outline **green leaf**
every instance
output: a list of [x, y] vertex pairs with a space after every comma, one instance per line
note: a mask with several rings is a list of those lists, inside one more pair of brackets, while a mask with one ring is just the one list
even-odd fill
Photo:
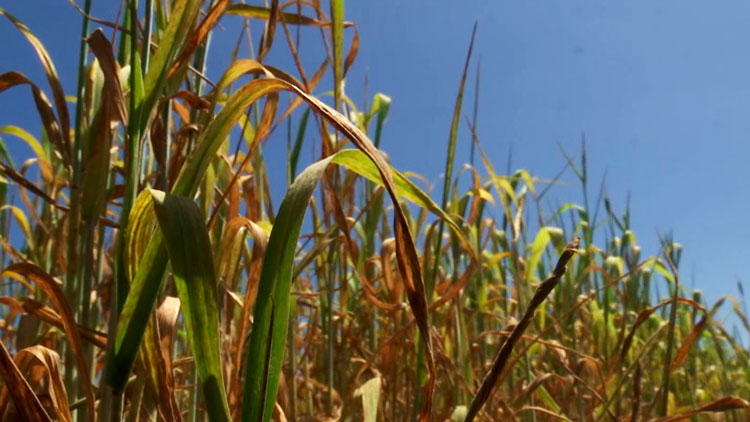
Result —
[[196, 148], [191, 154], [182, 168], [171, 193], [178, 195], [187, 196], [194, 194], [212, 160], [235, 124], [248, 106], [263, 96], [284, 89], [289, 89], [289, 84], [281, 80], [272, 78], [266, 78], [252, 81], [238, 89], [226, 104], [196, 140]]
[[556, 220], [561, 214], [570, 209], [577, 210], [580, 212], [585, 212], [584, 208], [577, 204], [573, 203], [564, 203], [554, 214], [554, 215], [547, 220], [547, 224], [549, 224]]
[[192, 29], [200, 11], [201, 1], [195, 0], [179, 0], [172, 3], [169, 23], [159, 41], [158, 48], [150, 60], [149, 67], [143, 79], [143, 98], [138, 115], [139, 124], [138, 128], [141, 135], [145, 132], [152, 110], [157, 104], [160, 97], [164, 95], [164, 89], [167, 83], [167, 79], [170, 68], [177, 57], [180, 48], [189, 34], [193, 33]]
[[209, 419], [213, 422], [231, 420], [222, 374], [220, 351], [219, 326], [217, 300], [217, 283], [214, 270], [209, 237], [204, 221], [204, 217], [194, 202], [190, 198], [166, 194], [160, 191], [152, 190], [155, 211], [168, 253], [177, 290], [181, 303], [187, 331], [188, 341], [192, 350]]
[[[10, 125], [6, 126], [0, 127], [0, 133], [5, 133], [13, 135], [24, 141], [32, 150], [38, 159], [50, 162], [47, 154], [40, 142], [32, 135], [21, 127]], [[3, 155], [7, 156], [7, 152]], [[5, 150], [4, 146], [2, 150]]]
[[[238, 89], [212, 121], [200, 134], [196, 140], [196, 147], [187, 159], [172, 189], [173, 194], [189, 197], [194, 195], [209, 165], [236, 122], [250, 104], [267, 94], [283, 90], [291, 91], [302, 98], [318, 113], [343, 133], [375, 163], [379, 173], [387, 179], [385, 186], [392, 198], [396, 200], [395, 187], [389, 170], [383, 159], [364, 134], [337, 112], [285, 80], [270, 77], [251, 81]], [[149, 315], [153, 311], [162, 288], [167, 259], [167, 253], [163, 246], [161, 232], [155, 232], [140, 262], [121, 313], [106, 376], [107, 383], [116, 390], [124, 388], [145, 330]], [[423, 285], [416, 252], [412, 238], [406, 227], [402, 208], [394, 203], [396, 238], [402, 241], [397, 244], [397, 259], [404, 278], [411, 307], [422, 335], [429, 338], [426, 305], [423, 301]], [[246, 71], [258, 70], [258, 66], [243, 66]], [[432, 384], [423, 394], [430, 396], [432, 392]], [[243, 69], [237, 68], [233, 73], [240, 75]], [[263, 416], [258, 409], [256, 417]], [[264, 344], [272, 345], [264, 338]]]
[[675, 278], [673, 274], [666, 268], [661, 259], [659, 259], [654, 261], [654, 263], [653, 268], [658, 272], [667, 280], [671, 282], [675, 282]]
[[541, 259], [541, 257], [548, 244], [552, 238], [557, 236], [559, 237], [562, 230], [556, 227], [542, 227], [537, 234], [531, 245], [531, 250], [529, 259], [526, 268], [526, 277], [528, 281], [533, 275], [535, 270]]
[[523, 170], [518, 170], [515, 175], [520, 177], [523, 181], [531, 193], [535, 195], [536, 193], [535, 187], [533, 182], [533, 178], [531, 176], [528, 172], [528, 171], [521, 169]]
[[[243, 422], [270, 421], [276, 397], [288, 325], [290, 296], [295, 254], [300, 230], [312, 193], [328, 165], [335, 163], [378, 183], [382, 184], [375, 165], [359, 150], [343, 150], [309, 166], [294, 181], [282, 201], [268, 243], [262, 269], [254, 312], [254, 323], [246, 358], [246, 372], [243, 406]], [[438, 213], [450, 224], [455, 224], [428, 196], [397, 171], [392, 170], [396, 193]]]
[[391, 97], [381, 93], [376, 93], [369, 113], [370, 119], [373, 115], [377, 115], [374, 143], [379, 149], [382, 130], [382, 128], [389, 111], [391, 103]]
[[542, 399], [548, 409], [552, 410], [555, 414], [559, 414], [562, 412], [560, 407], [546, 388], [542, 385], [540, 385], [537, 392]]
[[[156, 230], [153, 235], [140, 260], [121, 313], [119, 318], [115, 337], [108, 352], [110, 359], [105, 371], [105, 381], [116, 391], [122, 391], [126, 384], [142, 339], [148, 321], [163, 287], [164, 272], [167, 264], [168, 256], [163, 244], [162, 231]], [[141, 224], [148, 224], [145, 220]]]
[[[154, 310], [160, 293], [163, 287], [164, 272], [167, 264], [167, 253], [163, 246], [161, 232], [157, 231], [151, 239], [130, 282], [130, 287], [119, 319], [110, 363], [107, 367], [106, 379], [108, 384], [116, 390], [124, 388], [131, 370], [150, 315]], [[185, 163], [172, 189], [172, 194], [193, 197], [211, 161], [245, 108], [264, 95], [289, 86], [286, 82], [275, 79], [258, 79], [239, 88], [205, 130], [197, 137], [197, 145]], [[133, 212], [148, 212], [146, 207], [138, 211], [134, 209]], [[145, 220], [138, 224], [149, 225]]]
[[310, 112], [310, 108], [307, 108], [304, 112], [301, 118], [299, 125], [295, 142], [292, 150], [289, 157], [289, 178], [290, 182], [294, 179], [296, 172], [299, 156], [304, 138], [305, 133]]
[[310, 198], [318, 181], [333, 158], [329, 157], [311, 165], [300, 174], [291, 185], [280, 206], [268, 243], [262, 269], [254, 312], [253, 327], [246, 357], [246, 371], [242, 417], [244, 422], [270, 421], [276, 399], [279, 377], [283, 361], [284, 345], [288, 324], [291, 281], [297, 241]]
[[344, 13], [344, 0], [331, 0], [330, 3], [332, 26], [333, 51], [334, 87], [335, 108], [338, 109], [342, 97], [343, 79], [343, 59], [344, 51], [343, 47]]

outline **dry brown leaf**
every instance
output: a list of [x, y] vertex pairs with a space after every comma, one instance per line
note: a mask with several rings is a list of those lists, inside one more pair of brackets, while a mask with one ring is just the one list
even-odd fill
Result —
[[750, 408], [750, 403], [743, 399], [737, 397], [727, 396], [695, 409], [675, 415], [653, 420], [650, 422], [674, 422], [686, 420], [695, 415], [708, 412], [723, 412], [731, 410]]
[[2, 342], [0, 342], [0, 376], [6, 382], [0, 397], [0, 416], [3, 416], [7, 410], [8, 400], [8, 396], [12, 399], [21, 421], [36, 422], [52, 422], [48, 414], [47, 414], [38, 398], [26, 380], [10, 355]]
[[95, 406], [96, 401], [91, 381], [89, 368], [86, 362], [82, 343], [72, 311], [60, 286], [51, 276], [35, 265], [30, 263], [16, 263], [3, 270], [0, 275], [5, 276], [11, 273], [22, 275], [37, 284], [53, 304], [62, 319], [63, 327], [74, 354], [80, 376], [88, 410], [89, 421], [94, 422], [96, 417]]

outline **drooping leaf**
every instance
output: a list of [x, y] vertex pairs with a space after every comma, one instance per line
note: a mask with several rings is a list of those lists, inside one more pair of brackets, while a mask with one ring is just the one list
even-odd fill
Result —
[[750, 403], [743, 399], [737, 397], [727, 396], [716, 400], [701, 407], [678, 414], [654, 420], [653, 422], [674, 422], [686, 420], [697, 414], [713, 412], [724, 412], [737, 409], [746, 409], [750, 408]]
[[16, 263], [1, 271], [0, 276], [9, 276], [13, 274], [23, 276], [32, 281], [38, 286], [50, 300], [62, 318], [63, 326], [66, 334], [65, 338], [69, 342], [74, 354], [81, 382], [86, 399], [87, 413], [90, 422], [95, 421], [95, 397], [88, 366], [85, 358], [83, 346], [73, 313], [58, 282], [40, 268], [30, 263]]
[[32, 389], [40, 386], [44, 386], [50, 397], [55, 414], [59, 422], [72, 422], [72, 418], [68, 403], [68, 397], [63, 380], [62, 371], [62, 363], [59, 354], [53, 350], [40, 345], [36, 345], [20, 350], [15, 357], [15, 361], [22, 373], [28, 373], [40, 366], [44, 373], [44, 379], [39, 379], [35, 381], [38, 386], [32, 385]]
[[29, 421], [52, 422], [49, 416], [42, 406], [41, 402], [23, 376], [4, 344], [0, 341], [0, 376], [3, 380], [5, 384], [5, 388], [14, 402], [17, 411], [22, 420]]
[[61, 138], [60, 142], [61, 154], [69, 162], [71, 152], [70, 127], [70, 120], [64, 93], [62, 86], [54, 65], [50, 56], [39, 39], [29, 30], [29, 28], [12, 15], [8, 13], [4, 10], [0, 8], [0, 15], [4, 15], [22, 34], [31, 44], [40, 60], [53, 94], [56, 109], [60, 124], [60, 131]]
[[[287, 192], [279, 209], [265, 254], [254, 313], [254, 323], [247, 354], [246, 365], [247, 369], [243, 405], [243, 421], [268, 421], [273, 410], [283, 358], [289, 314], [289, 305], [295, 254], [300, 230], [312, 192], [328, 165], [337, 163], [363, 175], [368, 174], [371, 169], [361, 163], [366, 162], [358, 151], [344, 150], [311, 165], [298, 176]], [[419, 189], [403, 182], [407, 179], [401, 177], [403, 191], [394, 188], [396, 195], [407, 191], [419, 202], [422, 198]], [[415, 316], [419, 325], [419, 313], [415, 309]], [[393, 172], [394, 179], [398, 180], [398, 172]]]

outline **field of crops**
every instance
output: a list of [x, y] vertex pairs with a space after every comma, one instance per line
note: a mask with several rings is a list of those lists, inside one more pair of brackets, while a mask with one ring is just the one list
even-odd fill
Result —
[[[239, 3], [226, 0], [122, 0], [115, 22], [90, 16], [91, 0], [80, 5], [81, 33], [64, 35], [81, 41], [75, 91], [66, 92], [45, 46], [33, 33], [35, 22], [22, 22], [0, 8], [2, 23], [25, 37], [47, 79], [33, 80], [0, 64], [0, 92], [19, 89], [32, 97], [41, 126], [0, 126], [0, 379], [0, 420], [5, 421], [553, 421], [750, 421], [750, 354], [739, 337], [750, 335], [743, 291], [710, 304], [680, 281], [681, 246], [665, 234], [658, 256], [644, 256], [631, 228], [629, 210], [613, 209], [599, 182], [588, 177], [586, 150], [561, 154], [562, 170], [554, 180], [542, 180], [523, 170], [495, 166], [485, 155], [463, 92], [482, 85], [468, 80], [474, 33], [463, 57], [452, 58], [460, 70], [453, 114], [444, 116], [446, 132], [444, 176], [432, 189], [425, 177], [391, 168], [388, 158], [399, 150], [379, 150], [392, 99], [378, 92], [365, 104], [354, 104], [345, 91], [360, 88], [344, 82], [358, 55], [357, 23], [345, 21], [344, 0]], [[243, 22], [230, 66], [209, 70], [207, 40], [222, 19]], [[582, 202], [546, 208], [560, 178], [580, 182]], [[271, 48], [287, 50], [295, 65], [281, 70], [263, 61]], [[714, 318], [721, 305], [732, 309], [740, 335]], [[475, 163], [463, 164], [454, 158], [458, 142], [470, 142]], [[287, 150], [285, 163], [266, 161], [263, 152], [270, 145]], [[269, 168], [286, 167], [287, 185], [269, 184]], [[33, 155], [12, 157], [6, 146], [22, 142]], [[318, 43], [322, 55], [305, 61], [300, 48]], [[475, 136], [458, 137], [460, 127]]]

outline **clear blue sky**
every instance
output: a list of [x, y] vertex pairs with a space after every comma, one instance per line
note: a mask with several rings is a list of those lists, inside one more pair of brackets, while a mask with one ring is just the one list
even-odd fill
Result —
[[[473, 21], [479, 22], [475, 57], [482, 57], [479, 130], [482, 143], [497, 167], [504, 168], [510, 145], [513, 149], [513, 166], [543, 178], [552, 178], [564, 163], [556, 143], [578, 156], [581, 133], [586, 132], [593, 198], [606, 169], [607, 189], [615, 209], [621, 211], [630, 192], [633, 226], [646, 254], [658, 253], [657, 232], [673, 230], [676, 240], [685, 246], [681, 268], [684, 283], [703, 289], [710, 300], [735, 291], [736, 277], [750, 279], [749, 175], [747, 162], [750, 152], [750, 2], [647, 1], [609, 2], [593, 1], [380, 1], [348, 1], [346, 18], [357, 23], [361, 40], [358, 58], [347, 80], [348, 94], [361, 104], [363, 74], [368, 73], [370, 93], [385, 92], [394, 99], [381, 143], [398, 169], [419, 172], [439, 186], [452, 110]], [[24, 21], [49, 49], [69, 94], [74, 92], [80, 17], [65, 0], [2, 1], [1, 6]], [[45, 87], [40, 67], [30, 47], [6, 21], [0, 21], [0, 72], [18, 69]], [[28, 90], [16, 88], [0, 95], [0, 125], [17, 124], [30, 128], [36, 122]], [[236, 18], [225, 18], [212, 44], [212, 73], [222, 70], [236, 38]], [[580, 190], [571, 171], [562, 178], [570, 185], [553, 188], [551, 199], [581, 202]], [[119, 2], [94, 0], [94, 15], [112, 20]], [[468, 161], [469, 131], [462, 125], [458, 162]], [[285, 142], [267, 143], [266, 154], [280, 158], [285, 155]], [[289, 58], [273, 51], [268, 61], [291, 70]], [[313, 49], [305, 65], [311, 73], [320, 61]], [[472, 75], [464, 111], [470, 114], [473, 98]]]

